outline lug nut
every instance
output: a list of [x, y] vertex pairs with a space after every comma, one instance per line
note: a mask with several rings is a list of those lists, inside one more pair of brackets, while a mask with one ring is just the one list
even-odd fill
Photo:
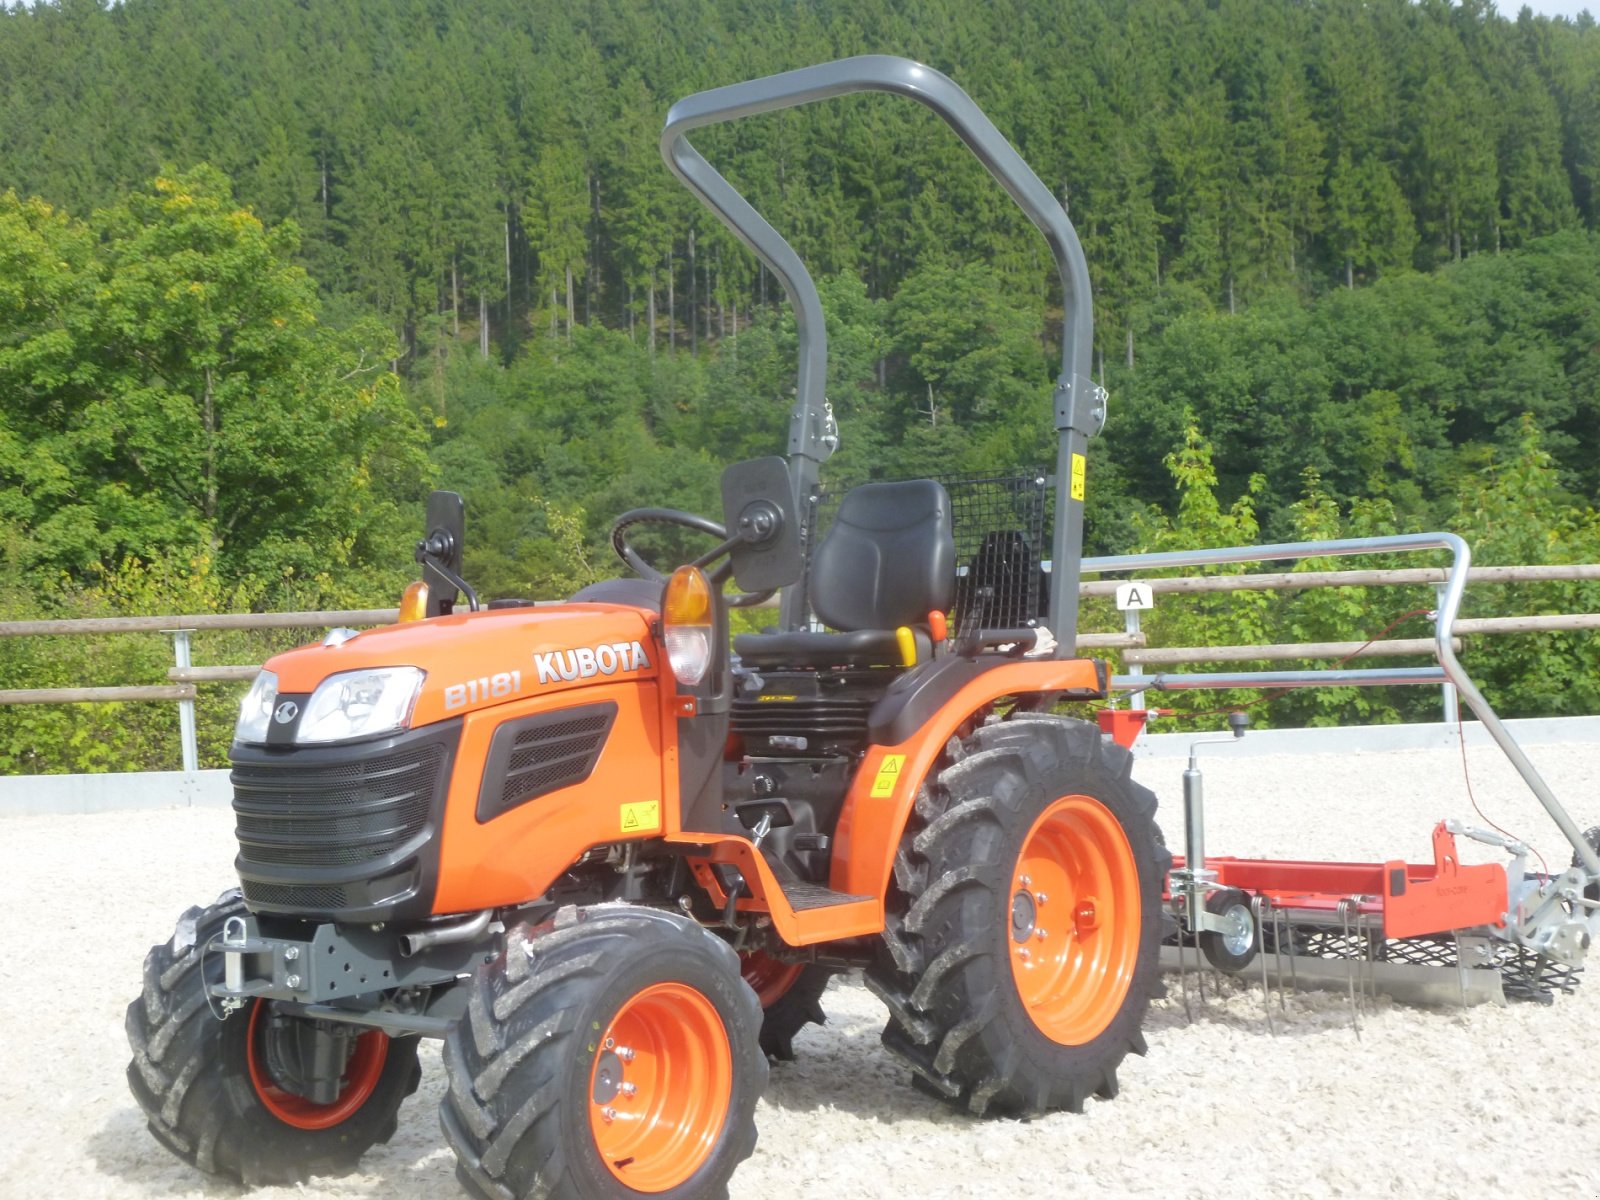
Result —
[[1046, 893], [1041, 892], [1034, 895], [1036, 905], [1041, 906], [1045, 905], [1047, 903], [1048, 897]]
[[1031, 877], [1027, 875], [1022, 875], [1019, 880], [1020, 887], [1026, 889], [1031, 887]]
[[616, 1043], [614, 1038], [607, 1037], [604, 1042], [604, 1048], [608, 1050], [614, 1049]]
[[623, 1082], [620, 1086], [620, 1091], [622, 1095], [628, 1098], [634, 1097], [637, 1093], [637, 1085], [630, 1082]]
[[1046, 940], [1048, 936], [1048, 931], [1041, 927], [1035, 930], [1035, 936], [1037, 940], [1042, 941]]
[[1027, 948], [1023, 947], [1018, 949], [1019, 957], [1025, 961], [1030, 960], [1031, 956]]
[[608, 1106], [602, 1109], [602, 1117], [607, 1124], [614, 1122], [617, 1115], [616, 1109]]
[[[632, 1048], [626, 1047], [619, 1047], [614, 1050], [618, 1058], [625, 1063], [631, 1063], [635, 1057], [635, 1052]], [[612, 1043], [608, 1042], [608, 1049]]]

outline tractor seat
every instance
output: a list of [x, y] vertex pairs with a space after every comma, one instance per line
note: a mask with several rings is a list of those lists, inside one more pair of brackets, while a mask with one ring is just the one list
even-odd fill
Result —
[[932, 479], [912, 481], [861, 485], [845, 494], [832, 527], [817, 546], [809, 573], [809, 602], [818, 619], [838, 632], [803, 631], [738, 635], [733, 647], [745, 665], [759, 667], [897, 666], [902, 662], [894, 630], [909, 625], [916, 635], [919, 661], [931, 654], [931, 639], [926, 628], [928, 613], [949, 609], [955, 586], [955, 557], [950, 500], [943, 486]]

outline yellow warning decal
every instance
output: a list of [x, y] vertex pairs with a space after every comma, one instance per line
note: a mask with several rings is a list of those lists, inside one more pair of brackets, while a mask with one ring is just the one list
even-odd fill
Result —
[[900, 774], [906, 755], [886, 755], [879, 766], [870, 791], [870, 797], [879, 798], [891, 796], [899, 780]]
[[1086, 458], [1083, 454], [1074, 453], [1071, 458], [1070, 483], [1070, 495], [1073, 500], [1082, 501], [1085, 497]]
[[758, 703], [790, 702], [794, 702], [798, 700], [798, 695], [769, 694], [760, 696], [757, 699]]
[[659, 801], [652, 800], [622, 804], [620, 812], [620, 831], [624, 834], [631, 834], [657, 831], [660, 827], [660, 812]]

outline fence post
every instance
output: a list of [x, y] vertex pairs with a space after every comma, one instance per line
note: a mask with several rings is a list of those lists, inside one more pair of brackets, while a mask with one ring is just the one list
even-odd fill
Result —
[[[1458, 728], [1460, 722], [1458, 696], [1454, 683], [1446, 681], [1441, 688], [1443, 719], [1448, 727]], [[1434, 614], [1434, 620], [1437, 631], [1438, 612], [1443, 606], [1447, 584], [1439, 583], [1435, 585], [1436, 599], [1436, 608]]]
[[[198, 759], [194, 701], [190, 699], [179, 700], [179, 715], [182, 769], [186, 774], [198, 771]], [[174, 638], [175, 666], [181, 670], [192, 667], [190, 639], [191, 629], [166, 630]]]
[[[1137, 636], [1141, 631], [1141, 610], [1137, 608], [1125, 609], [1125, 630], [1128, 634]], [[1141, 710], [1145, 708], [1145, 692], [1141, 689], [1131, 694], [1129, 700], [1130, 709]], [[1128, 672], [1135, 676], [1141, 676], [1145, 673], [1143, 663], [1127, 663]]]

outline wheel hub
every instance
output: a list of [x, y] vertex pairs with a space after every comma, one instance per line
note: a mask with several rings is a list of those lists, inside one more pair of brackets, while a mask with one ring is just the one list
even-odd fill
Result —
[[1223, 945], [1229, 954], [1238, 957], [1248, 953], [1254, 943], [1253, 923], [1249, 910], [1242, 905], [1234, 905], [1221, 914], [1222, 928], [1218, 930]]
[[592, 1095], [593, 1103], [601, 1105], [608, 1104], [615, 1099], [623, 1083], [623, 1061], [613, 1049], [607, 1048], [600, 1055], [596, 1065]]
[[1031, 892], [1025, 889], [1019, 889], [1013, 896], [1011, 911], [1011, 934], [1014, 941], [1020, 944], [1026, 942], [1033, 933], [1036, 924], [1037, 912], [1037, 901]]

